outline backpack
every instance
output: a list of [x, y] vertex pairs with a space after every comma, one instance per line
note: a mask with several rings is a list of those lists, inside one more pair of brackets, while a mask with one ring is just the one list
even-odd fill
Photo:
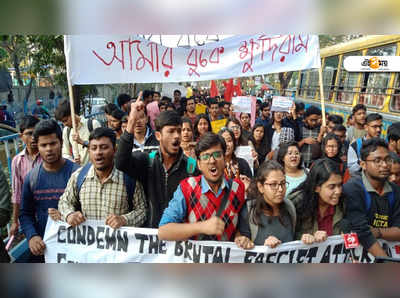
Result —
[[[196, 168], [196, 160], [191, 157], [188, 157], [187, 160], [187, 165], [186, 170], [189, 175], [192, 175], [194, 172]], [[154, 160], [157, 153], [157, 151], [151, 151], [153, 152], [149, 153], [150, 163], [152, 164]]]
[[[129, 211], [130, 213], [133, 209], [133, 198], [136, 184], [136, 180], [132, 178], [125, 173], [123, 173], [123, 176], [124, 184], [126, 188], [128, 204]], [[79, 196], [80, 191], [88, 173], [88, 172], [92, 165], [91, 163], [87, 163], [82, 169], [78, 175], [76, 183], [77, 192], [78, 196], [78, 202], [79, 204], [77, 208], [77, 211], [81, 211], [81, 206]]]
[[[367, 213], [369, 213], [371, 206], [371, 197], [369, 193], [366, 189], [363, 183], [361, 182], [362, 187], [364, 192], [364, 196], [366, 207]], [[395, 202], [394, 189], [389, 195], [389, 201], [390, 211], [392, 210]]]

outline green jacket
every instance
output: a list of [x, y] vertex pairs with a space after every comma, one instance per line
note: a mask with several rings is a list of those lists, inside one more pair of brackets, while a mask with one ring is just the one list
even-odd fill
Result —
[[[296, 224], [295, 233], [295, 239], [300, 240], [303, 234], [314, 234], [318, 229], [318, 225], [317, 216], [315, 216], [314, 221], [310, 218], [304, 221], [300, 224], [298, 219]], [[335, 212], [333, 219], [333, 235], [340, 235], [341, 233], [340, 223], [344, 216], [344, 212], [336, 205]], [[300, 202], [304, 199], [308, 199], [309, 198], [304, 198], [304, 194], [300, 191], [294, 192], [296, 193], [291, 193], [288, 198], [294, 205], [296, 209], [296, 212], [298, 215]]]

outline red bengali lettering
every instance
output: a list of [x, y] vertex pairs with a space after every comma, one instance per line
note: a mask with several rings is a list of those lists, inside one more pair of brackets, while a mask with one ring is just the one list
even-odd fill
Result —
[[300, 43], [296, 45], [295, 50], [297, 52], [298, 52], [303, 48], [304, 48], [306, 53], [308, 50], [308, 45], [310, 36], [308, 35], [307, 34], [307, 39], [305, 43], [305, 45], [303, 40], [301, 36], [302, 35], [298, 35], [298, 39], [300, 40]]
[[119, 60], [118, 59], [116, 55], [116, 48], [115, 43], [111, 42], [108, 42], [106, 46], [108, 50], [109, 49], [113, 48], [113, 56], [110, 62], [106, 62], [95, 50], [92, 50], [92, 51], [97, 58], [103, 63], [108, 66], [110, 66], [114, 61], [115, 59]]
[[[173, 68], [173, 48], [166, 48], [164, 51], [162, 58], [162, 64], [164, 67], [172, 70]], [[169, 60], [169, 64], [167, 64], [166, 60], [167, 54], [169, 54], [168, 56]], [[169, 75], [169, 72], [168, 73]]]
[[[200, 76], [196, 71], [198, 66], [197, 57], [197, 53], [198, 55], [197, 49], [192, 49], [189, 54], [187, 58], [187, 65], [191, 66], [188, 71], [189, 76], [191, 76], [194, 74], [196, 74], [199, 78]], [[193, 57], [195, 58], [192, 58]]]

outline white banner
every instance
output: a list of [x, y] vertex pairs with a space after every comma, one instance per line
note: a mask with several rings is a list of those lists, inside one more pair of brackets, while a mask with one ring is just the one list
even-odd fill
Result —
[[256, 34], [258, 35], [239, 35], [201, 46], [186, 48], [168, 48], [153, 41], [149, 41], [136, 35], [112, 36], [90, 35], [73, 35], [65, 36], [65, 51], [67, 67], [73, 85], [88, 84], [133, 83], [168, 82], [197, 81], [249, 76], [271, 73], [275, 73], [320, 67], [319, 39], [317, 35], [302, 34], [276, 35]]
[[[341, 236], [333, 236], [323, 243], [312, 245], [305, 245], [298, 241], [281, 244], [275, 250], [264, 246], [258, 246], [251, 250], [242, 250], [231, 242], [199, 241], [162, 241], [157, 238], [157, 229], [129, 228], [122, 228], [114, 230], [100, 221], [88, 221], [74, 228], [63, 222], [54, 222], [49, 217], [44, 238], [46, 246], [45, 257], [47, 263], [126, 263], [130, 262], [145, 263], [343, 263], [348, 261], [350, 253], [346, 250]], [[392, 257], [400, 257], [400, 243], [382, 241], [383, 247]], [[354, 252], [361, 262], [368, 263], [373, 262], [373, 257], [360, 247]]]

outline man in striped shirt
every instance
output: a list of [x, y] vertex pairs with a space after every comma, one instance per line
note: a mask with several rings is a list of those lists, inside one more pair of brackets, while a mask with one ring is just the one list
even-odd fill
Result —
[[23, 150], [13, 158], [11, 167], [12, 177], [12, 199], [13, 209], [12, 224], [10, 229], [9, 236], [14, 235], [18, 232], [19, 224], [18, 218], [22, 195], [22, 189], [25, 177], [30, 170], [37, 164], [41, 164], [42, 160], [39, 154], [37, 144], [32, 137], [35, 125], [40, 121], [38, 119], [30, 115], [23, 117], [20, 124], [20, 137], [26, 147]]

